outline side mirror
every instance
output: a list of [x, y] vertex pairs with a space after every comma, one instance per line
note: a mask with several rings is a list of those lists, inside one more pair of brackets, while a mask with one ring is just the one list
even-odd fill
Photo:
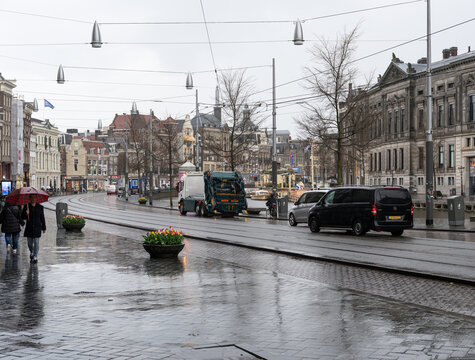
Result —
[[296, 206], [300, 204], [299, 201], [297, 201], [293, 204]]

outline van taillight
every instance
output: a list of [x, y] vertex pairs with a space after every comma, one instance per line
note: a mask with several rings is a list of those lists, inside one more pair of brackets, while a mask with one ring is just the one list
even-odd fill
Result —
[[414, 215], [414, 208], [412, 204], [411, 207], [411, 216]]
[[377, 210], [376, 205], [372, 205], [371, 208], [371, 215], [372, 215], [376, 216], [377, 214]]

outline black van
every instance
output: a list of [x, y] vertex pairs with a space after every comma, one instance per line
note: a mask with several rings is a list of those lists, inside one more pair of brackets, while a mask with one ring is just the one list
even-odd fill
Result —
[[413, 205], [409, 191], [402, 187], [388, 186], [386, 187], [344, 187], [331, 190], [316, 204], [309, 210], [308, 224], [311, 232], [318, 232], [321, 227], [352, 229], [355, 235], [361, 236], [370, 230], [391, 232], [392, 236], [400, 236], [404, 230], [413, 227]]

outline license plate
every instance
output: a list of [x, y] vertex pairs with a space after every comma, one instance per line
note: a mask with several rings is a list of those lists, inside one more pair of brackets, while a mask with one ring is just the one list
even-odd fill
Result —
[[388, 216], [388, 218], [387, 216], [388, 220], [401, 220], [401, 216]]

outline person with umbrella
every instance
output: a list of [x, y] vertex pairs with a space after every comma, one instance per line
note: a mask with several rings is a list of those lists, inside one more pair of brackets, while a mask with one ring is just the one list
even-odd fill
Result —
[[44, 211], [43, 206], [37, 203], [38, 195], [34, 194], [30, 194], [30, 202], [24, 208], [22, 214], [22, 218], [26, 220], [26, 225], [24, 233], [24, 236], [27, 237], [28, 245], [30, 252], [30, 260], [34, 263], [36, 263], [39, 250], [39, 240], [41, 236], [41, 232], [46, 233], [46, 225], [44, 215]]
[[41, 236], [41, 232], [46, 232], [46, 226], [43, 207], [39, 203], [44, 202], [48, 200], [48, 194], [42, 190], [37, 189], [33, 187], [23, 187], [13, 191], [7, 196], [6, 203], [21, 205], [26, 205], [23, 209], [21, 218], [27, 221], [24, 234], [28, 241], [28, 247], [30, 251], [30, 258], [31, 262], [36, 263], [39, 249], [39, 239]]
[[8, 251], [10, 245], [13, 254], [17, 254], [18, 242], [19, 234], [21, 230], [21, 226], [25, 226], [25, 223], [21, 216], [21, 212], [19, 208], [15, 204], [6, 203], [2, 210], [0, 214], [1, 232], [5, 234], [5, 240]]

